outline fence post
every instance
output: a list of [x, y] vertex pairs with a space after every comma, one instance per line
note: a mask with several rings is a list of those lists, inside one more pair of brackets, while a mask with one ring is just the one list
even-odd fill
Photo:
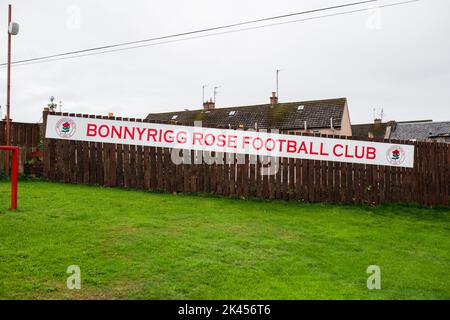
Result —
[[49, 108], [45, 107], [43, 110], [43, 131], [42, 135], [43, 143], [43, 155], [44, 171], [43, 173], [44, 177], [48, 179], [49, 175], [48, 175], [50, 167], [50, 143], [49, 139], [46, 139], [46, 134], [47, 120], [49, 112]]

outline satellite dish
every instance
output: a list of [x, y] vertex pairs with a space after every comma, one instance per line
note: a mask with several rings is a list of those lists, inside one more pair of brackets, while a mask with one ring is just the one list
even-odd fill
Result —
[[13, 35], [17, 35], [19, 32], [19, 24], [14, 22], [12, 22], [9, 24], [9, 28], [8, 30], [9, 34]]

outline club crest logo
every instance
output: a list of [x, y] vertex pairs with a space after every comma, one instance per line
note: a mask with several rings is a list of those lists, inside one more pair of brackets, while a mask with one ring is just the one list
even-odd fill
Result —
[[405, 158], [405, 153], [402, 147], [398, 146], [392, 146], [392, 147], [388, 149], [386, 156], [389, 163], [393, 165], [400, 165], [404, 162]]
[[63, 118], [57, 122], [56, 127], [56, 132], [61, 138], [65, 138], [66, 139], [70, 138], [75, 134], [76, 130], [76, 124], [72, 119], [68, 118]]

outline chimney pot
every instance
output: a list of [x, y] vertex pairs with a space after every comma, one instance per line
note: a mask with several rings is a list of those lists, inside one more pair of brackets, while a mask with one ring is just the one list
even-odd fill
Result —
[[278, 104], [278, 98], [276, 92], [272, 92], [272, 96], [270, 98], [270, 104], [273, 105]]
[[211, 98], [210, 100], [203, 103], [203, 109], [206, 110], [211, 110], [215, 108], [215, 102], [211, 101], [213, 100]]

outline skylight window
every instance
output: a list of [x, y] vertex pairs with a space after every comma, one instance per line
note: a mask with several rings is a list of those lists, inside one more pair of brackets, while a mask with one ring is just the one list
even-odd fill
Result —
[[235, 115], [236, 113], [236, 111], [230, 111], [228, 115], [231, 117]]
[[304, 109], [304, 105], [301, 105], [297, 107], [297, 111], [303, 111]]
[[176, 120], [178, 117], [178, 115], [173, 115], [175, 116], [172, 116], [171, 120]]

